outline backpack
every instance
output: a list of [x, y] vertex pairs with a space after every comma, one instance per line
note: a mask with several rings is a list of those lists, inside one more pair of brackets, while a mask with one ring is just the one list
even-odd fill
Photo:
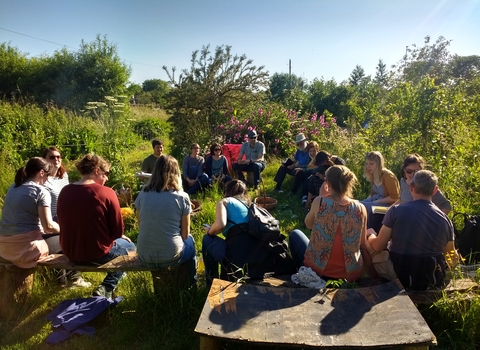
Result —
[[249, 233], [259, 239], [268, 242], [278, 240], [282, 236], [280, 230], [280, 224], [278, 220], [273, 217], [267, 209], [258, 206], [253, 202], [248, 209], [248, 213]]
[[464, 227], [460, 232], [454, 225], [455, 238], [455, 242], [458, 249], [461, 255], [465, 260], [467, 264], [474, 264], [480, 262], [480, 216], [476, 215], [470, 215], [463, 213], [456, 213], [452, 218], [452, 222], [455, 217], [459, 215], [463, 215], [464, 221]]

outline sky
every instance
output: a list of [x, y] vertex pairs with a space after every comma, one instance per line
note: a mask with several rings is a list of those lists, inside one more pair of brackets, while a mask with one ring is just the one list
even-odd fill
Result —
[[480, 0], [242, 0], [79, 0], [0, 0], [0, 43], [6, 42], [30, 56], [50, 55], [64, 47], [73, 51], [78, 49], [82, 40], [86, 42], [94, 41], [97, 34], [106, 35], [109, 41], [117, 45], [119, 56], [133, 70], [129, 81], [140, 84], [147, 79], [169, 80], [161, 66], [176, 67], [177, 71], [190, 68], [192, 52], [209, 44], [213, 53], [217, 46], [230, 45], [234, 54], [245, 55], [258, 67], [263, 66], [270, 73], [289, 73], [289, 59], [292, 73], [310, 82], [314, 79], [334, 79], [338, 82], [346, 81], [357, 64], [374, 77], [377, 64], [381, 58], [388, 68], [402, 60], [408, 46], [423, 47], [425, 36], [431, 36], [431, 44], [441, 36], [452, 41], [448, 51], [461, 56], [480, 55]]

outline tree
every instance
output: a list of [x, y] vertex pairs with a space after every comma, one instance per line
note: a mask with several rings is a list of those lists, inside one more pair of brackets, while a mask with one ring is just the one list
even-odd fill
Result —
[[283, 102], [285, 99], [288, 92], [294, 89], [298, 89], [304, 91], [308, 86], [304, 79], [293, 74], [283, 73], [275, 73], [270, 79], [269, 88], [271, 95], [272, 100], [279, 102]]
[[263, 66], [257, 67], [253, 65], [253, 61], [244, 56], [232, 55], [231, 46], [218, 46], [212, 56], [208, 45], [192, 53], [190, 70], [184, 69], [177, 79], [175, 76], [176, 70], [174, 66], [170, 72], [165, 65], [163, 69], [167, 72], [172, 89], [168, 97], [168, 108], [173, 111], [172, 121], [176, 127], [176, 131], [173, 135], [174, 144], [177, 150], [187, 146], [194, 140], [201, 143], [209, 139], [211, 133], [224, 113], [229, 110], [246, 106], [252, 102], [261, 100], [264, 95], [260, 93], [268, 87], [268, 75]]
[[349, 81], [350, 85], [355, 86], [360, 85], [365, 76], [365, 72], [363, 68], [359, 65], [356, 65], [355, 69], [352, 72], [349, 78]]
[[4, 97], [11, 98], [23, 91], [23, 81], [25, 77], [29, 75], [30, 71], [29, 61], [27, 55], [21, 52], [15, 47], [13, 47], [6, 43], [2, 43], [0, 46], [0, 97]]
[[379, 59], [379, 60], [378, 64], [376, 68], [376, 72], [374, 80], [374, 83], [382, 87], [386, 87], [388, 84], [388, 71], [385, 64], [382, 59]]
[[334, 115], [338, 124], [343, 126], [349, 115], [349, 108], [347, 104], [350, 97], [350, 92], [345, 84], [338, 84], [332, 79], [328, 81], [315, 79], [309, 88], [310, 100], [314, 110], [318, 111], [318, 113], [322, 113], [326, 110]]

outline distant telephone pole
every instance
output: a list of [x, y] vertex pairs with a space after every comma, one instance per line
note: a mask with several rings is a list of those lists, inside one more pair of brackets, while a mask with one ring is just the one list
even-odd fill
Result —
[[291, 59], [289, 59], [289, 75], [291, 75]]

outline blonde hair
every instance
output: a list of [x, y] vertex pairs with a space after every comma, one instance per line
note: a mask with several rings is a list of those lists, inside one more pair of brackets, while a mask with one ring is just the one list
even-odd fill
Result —
[[353, 197], [353, 190], [355, 186], [358, 182], [357, 178], [351, 170], [345, 166], [341, 165], [335, 165], [328, 168], [325, 174], [326, 180], [329, 183], [330, 191], [343, 196]]
[[368, 172], [367, 171], [367, 167], [365, 164], [364, 171], [364, 177], [370, 182], [376, 183], [380, 182], [381, 177], [383, 172], [386, 170], [385, 168], [383, 155], [379, 152], [377, 151], [373, 151], [366, 154], [365, 161], [374, 161], [377, 165], [373, 175]]
[[152, 175], [149, 180], [147, 184], [143, 187], [143, 191], [148, 192], [151, 190], [158, 192], [174, 190], [177, 191], [181, 190], [180, 179], [180, 171], [179, 166], [177, 160], [173, 157], [169, 155], [161, 155], [157, 160]]
[[81, 160], [76, 163], [76, 167], [82, 176], [91, 174], [98, 168], [103, 171], [110, 168], [110, 164], [104, 159], [100, 156], [93, 154], [86, 154]]

